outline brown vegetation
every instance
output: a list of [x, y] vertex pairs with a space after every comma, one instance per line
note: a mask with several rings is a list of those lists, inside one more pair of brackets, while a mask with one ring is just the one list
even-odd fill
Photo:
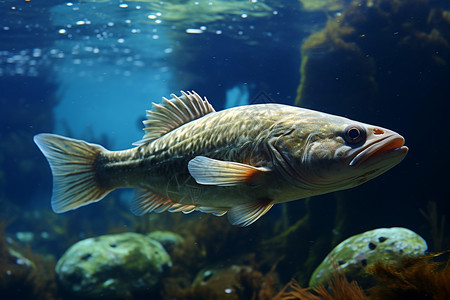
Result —
[[59, 299], [57, 286], [54, 273], [54, 268], [55, 262], [54, 260], [31, 252], [30, 247], [22, 251], [23, 255], [33, 264], [29, 264], [25, 261], [11, 254], [10, 250], [10, 245], [7, 243], [4, 231], [6, 226], [6, 222], [0, 222], [0, 294], [3, 299], [23, 299], [50, 300]]

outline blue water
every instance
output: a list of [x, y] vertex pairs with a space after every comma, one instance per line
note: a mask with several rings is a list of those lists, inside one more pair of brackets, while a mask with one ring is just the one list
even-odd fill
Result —
[[[111, 150], [127, 149], [143, 136], [142, 123], [151, 104], [182, 90], [193, 90], [206, 97], [217, 110], [245, 104], [271, 102], [295, 105], [301, 81], [307, 76], [300, 105], [395, 130], [404, 136], [410, 152], [405, 160], [392, 170], [358, 188], [275, 207], [253, 228], [233, 229], [231, 244], [239, 240], [248, 250], [225, 249], [205, 258], [204, 264], [213, 263], [227, 264], [236, 257], [256, 253], [256, 260], [264, 261], [261, 271], [266, 273], [276, 261], [275, 257], [285, 257], [278, 270], [283, 284], [295, 276], [308, 257], [308, 250], [295, 254], [294, 248], [313, 247], [315, 236], [323, 242], [322, 255], [328, 253], [336, 243], [348, 236], [381, 227], [400, 226], [412, 229], [427, 239], [431, 252], [450, 248], [449, 231], [450, 191], [448, 183], [449, 155], [448, 117], [450, 93], [447, 82], [450, 75], [450, 4], [446, 1], [419, 1], [398, 11], [386, 1], [336, 1], [341, 5], [312, 8], [295, 0], [241, 1], [188, 1], [13, 1], [0, 1], [0, 218], [7, 223], [6, 236], [10, 243], [24, 248], [28, 243], [34, 253], [51, 255], [56, 261], [70, 245], [84, 237], [105, 234], [115, 227], [122, 227], [123, 231], [134, 230], [147, 221], [146, 217], [136, 217], [127, 211], [132, 191], [118, 192], [96, 204], [62, 215], [53, 214], [50, 205], [52, 179], [48, 164], [32, 140], [36, 133], [49, 132], [101, 144]], [[301, 51], [310, 35], [323, 29], [329, 20], [339, 21], [351, 6], [360, 8], [358, 17], [349, 18], [354, 31], [339, 37], [348, 45], [358, 45], [358, 51], [343, 53], [326, 44]], [[294, 224], [309, 213], [312, 221], [307, 243], [263, 253], [259, 245]], [[158, 216], [159, 229], [176, 230], [170, 213]], [[370, 2], [384, 2], [380, 7], [386, 19], [376, 19], [378, 11], [371, 10]], [[425, 216], [430, 203], [436, 204], [435, 218], [428, 222]], [[203, 220], [212, 216], [195, 213], [184, 218]], [[19, 238], [23, 232], [32, 234], [33, 238], [24, 241]], [[301, 67], [307, 58], [310, 68], [301, 72]], [[305, 241], [305, 237], [298, 237], [293, 243]]]

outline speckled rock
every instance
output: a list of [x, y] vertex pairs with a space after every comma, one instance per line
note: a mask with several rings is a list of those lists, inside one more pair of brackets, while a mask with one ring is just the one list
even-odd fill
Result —
[[180, 235], [173, 232], [167, 231], [154, 231], [150, 233], [146, 236], [161, 243], [167, 251], [171, 252], [175, 246], [180, 244], [184, 242], [184, 238], [180, 236]]
[[123, 298], [129, 296], [132, 292], [148, 289], [156, 284], [164, 270], [172, 265], [169, 255], [160, 243], [141, 234], [133, 233], [122, 233], [124, 234], [107, 235], [86, 239], [76, 243], [67, 250], [57, 263], [55, 270], [58, 278], [63, 286], [68, 290], [82, 297], [105, 298]]
[[326, 283], [336, 269], [343, 273], [346, 277], [352, 280], [356, 280], [363, 285], [370, 283], [371, 277], [366, 271], [367, 267], [375, 264], [381, 262], [388, 264], [394, 264], [400, 261], [403, 257], [423, 255], [427, 249], [427, 245], [424, 239], [409, 229], [397, 227], [391, 228], [382, 228], [369, 231], [350, 237], [335, 247], [313, 273], [309, 283], [311, 287]]

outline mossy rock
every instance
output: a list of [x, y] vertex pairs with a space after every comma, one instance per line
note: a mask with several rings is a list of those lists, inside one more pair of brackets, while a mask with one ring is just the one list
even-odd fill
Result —
[[161, 231], [157, 230], [159, 231], [154, 231], [148, 234], [147, 235], [148, 238], [155, 240], [161, 243], [164, 247], [169, 253], [178, 245], [182, 244], [184, 242], [184, 238], [178, 234], [175, 233], [170, 231]]
[[92, 298], [128, 298], [132, 293], [150, 289], [157, 284], [164, 270], [172, 265], [170, 257], [160, 243], [141, 234], [133, 233], [121, 233], [123, 234], [108, 235], [82, 240], [70, 247], [59, 260], [55, 268], [56, 273], [61, 285], [78, 296]]
[[424, 239], [409, 229], [397, 227], [391, 228], [382, 228], [369, 231], [350, 237], [335, 247], [313, 273], [309, 283], [311, 287], [327, 283], [327, 280], [332, 278], [333, 273], [337, 271], [341, 272], [347, 277], [352, 280], [356, 280], [361, 284], [369, 283], [372, 277], [367, 272], [367, 268], [381, 262], [385, 264], [395, 264], [400, 262], [403, 258], [423, 255], [427, 249], [427, 245]]

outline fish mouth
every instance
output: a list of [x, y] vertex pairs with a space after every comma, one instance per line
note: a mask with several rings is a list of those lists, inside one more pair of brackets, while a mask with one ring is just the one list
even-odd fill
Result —
[[408, 152], [408, 147], [404, 146], [405, 141], [403, 137], [397, 134], [393, 134], [381, 140], [377, 140], [367, 145], [360, 150], [356, 154], [348, 165], [357, 167], [370, 162], [370, 166], [381, 161], [386, 161], [386, 163], [390, 163], [391, 160], [399, 160], [392, 165], [400, 162]]

